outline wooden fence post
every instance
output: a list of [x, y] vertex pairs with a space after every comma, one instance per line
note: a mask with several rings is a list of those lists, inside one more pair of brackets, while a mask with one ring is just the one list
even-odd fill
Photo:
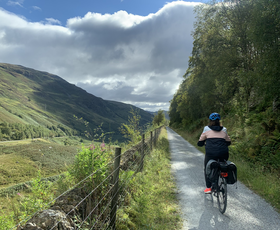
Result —
[[154, 141], [153, 145], [155, 148], [156, 144], [156, 128], [154, 131]]
[[150, 146], [152, 152], [153, 146], [153, 133], [151, 130], [150, 135]]
[[155, 131], [155, 145], [157, 148], [158, 135], [158, 129], [159, 131], [158, 127]]
[[118, 187], [119, 175], [119, 171], [121, 152], [121, 148], [116, 148], [115, 151], [114, 169], [113, 180], [113, 186], [112, 199], [111, 205], [110, 222], [110, 226], [112, 230], [115, 230], [116, 228], [116, 214], [117, 210], [118, 192]]
[[144, 158], [144, 154], [145, 140], [145, 134], [142, 134], [142, 140], [141, 155], [140, 170], [141, 172], [143, 170]]

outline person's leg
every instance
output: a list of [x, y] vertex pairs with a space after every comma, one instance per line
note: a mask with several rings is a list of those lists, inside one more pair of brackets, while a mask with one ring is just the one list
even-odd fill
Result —
[[211, 158], [209, 158], [209, 157], [205, 155], [204, 164], [204, 173], [206, 185], [207, 188], [211, 188], [212, 183], [211, 182], [207, 177], [206, 172], [206, 166], [208, 162]]

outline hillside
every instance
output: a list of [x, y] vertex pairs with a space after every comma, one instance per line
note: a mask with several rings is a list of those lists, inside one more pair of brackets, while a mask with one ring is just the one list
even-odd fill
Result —
[[[152, 121], [152, 115], [144, 110], [137, 108], [131, 105], [118, 102], [105, 100], [88, 93], [84, 90], [74, 85], [69, 83], [58, 76], [45, 72], [39, 71], [21, 66], [8, 64], [0, 63], [0, 123], [18, 123], [24, 125], [41, 126], [50, 128], [54, 126], [59, 127], [64, 131], [71, 130], [71, 133], [79, 134], [84, 134], [85, 130], [93, 130], [102, 124], [102, 128], [104, 132], [113, 132], [112, 139], [121, 139], [122, 135], [119, 133], [118, 129], [122, 123], [126, 123], [130, 114], [131, 108], [138, 110], [141, 117], [140, 125], [144, 125]], [[84, 122], [88, 122], [88, 127], [85, 126]]]

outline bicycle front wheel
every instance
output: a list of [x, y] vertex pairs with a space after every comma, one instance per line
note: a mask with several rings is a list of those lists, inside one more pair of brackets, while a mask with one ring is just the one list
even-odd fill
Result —
[[227, 183], [224, 177], [220, 176], [219, 176], [218, 180], [217, 197], [218, 204], [219, 208], [219, 210], [222, 214], [226, 211], [227, 203]]

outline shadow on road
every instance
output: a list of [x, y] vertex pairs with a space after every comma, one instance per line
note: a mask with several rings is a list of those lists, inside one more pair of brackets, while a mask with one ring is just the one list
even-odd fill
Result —
[[224, 215], [219, 212], [216, 201], [216, 198], [211, 195], [205, 195], [204, 201], [205, 207], [205, 208], [201, 216], [199, 221], [199, 225], [196, 227], [188, 229], [191, 230], [205, 230], [208, 225], [207, 229], [223, 230], [228, 229], [229, 229], [230, 218], [225, 214]]

